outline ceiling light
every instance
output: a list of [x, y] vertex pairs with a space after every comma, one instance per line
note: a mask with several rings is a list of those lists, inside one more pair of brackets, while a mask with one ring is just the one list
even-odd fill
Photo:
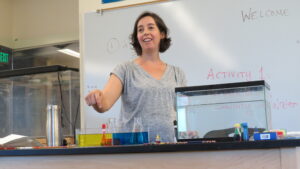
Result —
[[59, 49], [61, 50], [56, 50], [58, 51], [65, 54], [75, 57], [80, 58], [80, 53], [77, 52], [70, 49]]

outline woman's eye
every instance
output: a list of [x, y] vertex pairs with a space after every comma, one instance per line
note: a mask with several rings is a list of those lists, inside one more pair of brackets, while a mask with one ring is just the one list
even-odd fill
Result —
[[138, 32], [142, 32], [144, 30], [142, 29], [138, 29]]

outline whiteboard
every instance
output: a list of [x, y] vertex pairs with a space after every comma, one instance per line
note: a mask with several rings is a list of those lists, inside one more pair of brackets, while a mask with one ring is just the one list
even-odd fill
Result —
[[[265, 80], [271, 86], [272, 127], [291, 131], [300, 130], [300, 75], [300, 24], [299, 20], [300, 12], [300, 0], [227, 0], [223, 1], [215, 0], [178, 0], [176, 1], [165, 2], [105, 11], [101, 13], [91, 12], [84, 14], [83, 45], [84, 51], [81, 59], [83, 63], [81, 68], [84, 91], [84, 95], [94, 88], [103, 88], [113, 68], [118, 64], [136, 57], [129, 42], [129, 37], [133, 29], [134, 22], [138, 15], [147, 10], [152, 11], [161, 16], [170, 30], [170, 35], [173, 43], [168, 51], [160, 55], [163, 61], [181, 67], [186, 74], [189, 86], [214, 84], [260, 80]], [[117, 118], [120, 111], [120, 102], [119, 100], [109, 112], [100, 114], [84, 103], [82, 118], [82, 124], [87, 128], [95, 128], [112, 116]]]

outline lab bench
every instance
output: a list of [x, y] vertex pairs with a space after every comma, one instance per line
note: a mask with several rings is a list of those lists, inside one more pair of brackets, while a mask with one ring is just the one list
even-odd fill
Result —
[[127, 146], [88, 147], [75, 147], [45, 148], [0, 150], [0, 168], [10, 169], [13, 168], [21, 168], [25, 169], [30, 168], [70, 168], [74, 169], [89, 168], [108, 168], [112, 169], [123, 168], [141, 168], [145, 169], [152, 168], [178, 168], [182, 169], [195, 168], [203, 169], [211, 168], [236, 169], [262, 168], [275, 169], [296, 169], [300, 168], [300, 140], [297, 139], [293, 140], [256, 141], [242, 142], [229, 142], [207, 143], [196, 142], [192, 143], [162, 144], [133, 145]]

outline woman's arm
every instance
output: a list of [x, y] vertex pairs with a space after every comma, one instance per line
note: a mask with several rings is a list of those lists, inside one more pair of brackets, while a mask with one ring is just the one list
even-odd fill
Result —
[[112, 74], [111, 75], [108, 81], [103, 90], [94, 90], [89, 93], [85, 98], [86, 102], [89, 106], [93, 106], [93, 107], [96, 111], [101, 112], [101, 113], [109, 110], [121, 95], [123, 87], [123, 85], [121, 82], [121, 81], [116, 75]]

